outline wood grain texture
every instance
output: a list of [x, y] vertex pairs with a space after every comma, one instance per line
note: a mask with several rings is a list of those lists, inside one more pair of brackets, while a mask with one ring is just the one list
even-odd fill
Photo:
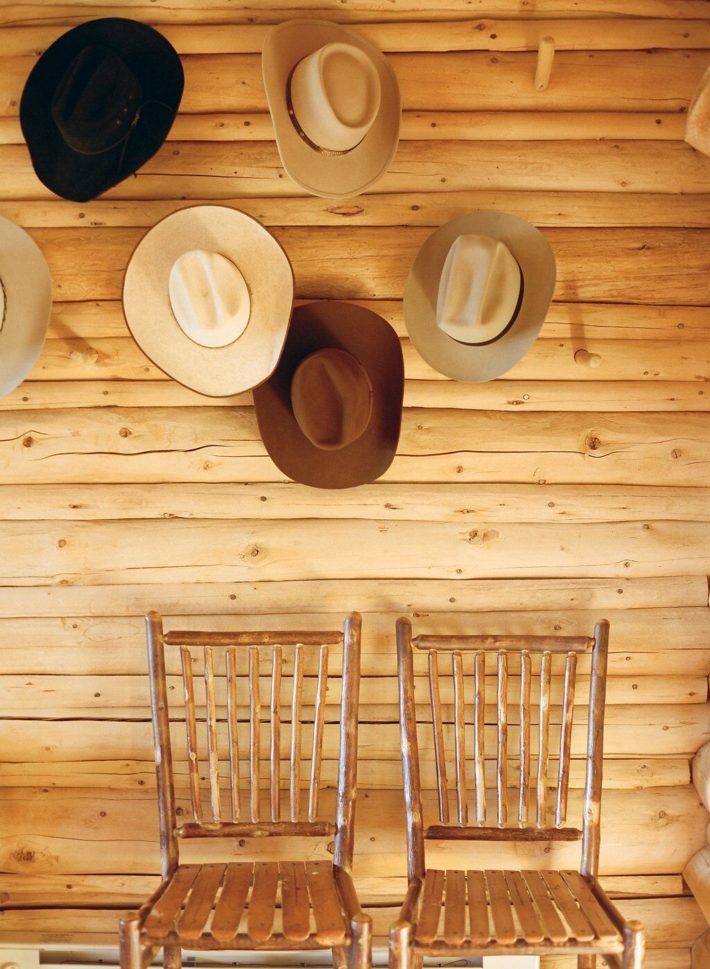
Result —
[[[706, 818], [690, 785], [689, 758], [710, 737], [707, 720], [709, 538], [710, 161], [683, 142], [687, 106], [709, 58], [710, 16], [699, 0], [472, 0], [274, 0], [259, 5], [242, 0], [130, 0], [124, 5], [42, 0], [0, 7], [0, 214], [28, 228], [50, 261], [55, 297], [47, 343], [28, 381], [0, 401], [0, 701], [1, 705], [0, 894], [39, 908], [0, 912], [0, 940], [114, 943], [117, 907], [133, 907], [156, 888], [159, 864], [142, 615], [157, 607], [182, 629], [332, 629], [334, 616], [359, 608], [363, 616], [360, 786], [353, 877], [375, 920], [375, 939], [380, 945], [405, 892], [394, 624], [402, 613], [452, 636], [488, 629], [508, 637], [535, 630], [580, 637], [605, 615], [611, 620], [601, 867], [604, 887], [622, 894], [621, 911], [649, 926], [648, 969], [690, 969], [690, 946], [703, 927], [679, 873], [705, 839]], [[250, 394], [210, 401], [177, 385], [145, 358], [128, 334], [120, 302], [125, 261], [146, 230], [170, 212], [205, 200], [234, 205], [270, 226], [293, 262], [298, 300], [337, 298], [358, 301], [390, 321], [402, 343], [407, 377], [399, 452], [383, 480], [351, 491], [317, 493], [282, 479], [259, 440]], [[24, 80], [40, 53], [73, 23], [111, 14], [153, 23], [179, 50], [186, 72], [185, 96], [167, 143], [136, 175], [89, 204], [52, 197], [33, 174], [17, 116]], [[478, 386], [444, 379], [421, 360], [408, 341], [401, 296], [413, 256], [430, 232], [448, 219], [477, 208], [517, 213], [542, 228], [558, 259], [556, 296], [532, 350], [502, 379]], [[308, 196], [288, 178], [279, 157], [261, 83], [259, 53], [270, 26], [294, 15], [346, 23], [387, 53], [403, 93], [401, 143], [388, 171], [367, 195], [337, 203]], [[252, 680], [266, 706], [256, 735], [262, 755], [281, 753], [277, 798], [267, 769], [253, 803], [230, 800], [231, 776], [249, 782], [248, 692], [226, 690], [224, 661], [214, 665], [214, 738], [223, 754], [211, 793], [225, 813], [306, 814], [318, 669], [284, 670], [282, 702], [271, 697], [265, 648]], [[534, 691], [529, 737], [520, 723], [526, 689], [518, 659], [509, 656], [507, 746], [512, 765], [501, 791], [511, 815], [537, 811], [521, 797], [521, 777], [533, 781], [539, 734]], [[480, 680], [480, 737], [466, 736], [471, 809], [478, 820], [496, 818], [495, 676]], [[438, 682], [439, 736], [428, 722], [419, 750], [426, 811], [437, 810], [435, 737], [451, 759], [456, 751], [458, 699], [442, 665]], [[198, 769], [209, 780], [200, 669], [196, 668], [198, 759], [189, 760], [184, 722], [172, 724], [177, 798], [189, 818]], [[568, 817], [581, 808], [586, 720], [577, 702], [564, 706], [564, 672], [554, 671], [550, 686], [552, 712], [571, 714]], [[525, 845], [504, 863], [482, 843], [468, 867], [575, 867], [578, 844]], [[321, 809], [332, 808], [341, 682], [331, 675], [322, 705]], [[284, 917], [295, 945], [307, 927], [296, 848], [279, 870], [287, 885]], [[250, 885], [227, 870], [221, 920], [225, 940], [237, 929]], [[546, 92], [533, 85], [539, 39], [553, 35], [557, 55]], [[560, 933], [539, 876], [524, 876], [549, 934]], [[566, 731], [549, 739], [549, 777], [566, 782]], [[454, 908], [439, 930], [461, 935], [462, 886], [451, 882]], [[167, 658], [169, 686], [183, 693], [178, 650]], [[576, 697], [589, 686], [589, 661], [578, 657]], [[441, 869], [458, 867], [457, 848], [436, 858]], [[514, 882], [521, 918], [530, 920], [522, 884]], [[417, 691], [428, 692], [426, 664], [414, 671]], [[257, 935], [268, 933], [271, 882]]]

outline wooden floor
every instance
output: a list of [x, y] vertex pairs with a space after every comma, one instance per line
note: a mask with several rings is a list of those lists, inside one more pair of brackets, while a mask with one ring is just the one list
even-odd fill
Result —
[[[710, 641], [707, 576], [710, 569], [710, 161], [682, 142], [685, 110], [710, 57], [710, 4], [705, 0], [314, 0], [309, 9], [232, 0], [139, 0], [121, 5], [40, 0], [0, 6], [0, 213], [27, 227], [50, 261], [56, 300], [47, 346], [29, 380], [0, 405], [0, 899], [34, 908], [0, 912], [0, 941], [113, 942], [117, 914], [154, 889], [158, 867], [157, 826], [142, 614], [153, 607], [189, 626], [282, 623], [317, 627], [356, 607], [364, 613], [364, 667], [356, 876], [382, 938], [402, 896], [404, 864], [393, 636], [396, 615], [415, 614], [419, 629], [585, 632], [603, 615], [611, 620], [611, 655], [601, 861], [604, 884], [649, 931], [648, 969], [686, 969], [704, 920], [679, 877], [686, 861], [704, 843], [707, 816], [690, 784], [689, 758], [710, 736], [707, 699]], [[298, 299], [333, 297], [363, 301], [391, 320], [401, 337], [408, 374], [399, 454], [381, 483], [341, 493], [316, 492], [284, 481], [260, 442], [250, 397], [208, 401], [170, 381], [144, 358], [128, 334], [119, 300], [128, 254], [150, 224], [182, 205], [209, 199], [231, 203], [268, 223], [293, 260]], [[187, 89], [170, 140], [146, 168], [97, 201], [79, 206], [54, 199], [34, 176], [16, 117], [22, 85], [39, 52], [71, 23], [115, 13], [158, 24], [183, 56]], [[505, 378], [481, 386], [451, 382], [428, 368], [407, 341], [400, 298], [411, 259], [433, 226], [476, 207], [515, 212], [542, 227], [558, 258], [556, 299], [535, 347]], [[260, 78], [259, 52], [268, 24], [308, 12], [349, 24], [386, 50], [399, 78], [404, 108], [401, 145], [390, 169], [371, 194], [340, 204], [303, 196], [280, 167]], [[552, 33], [558, 46], [549, 90], [538, 94], [533, 85], [538, 38]], [[516, 855], [517, 865], [576, 863], [568, 845], [534, 860], [527, 850]], [[571, 803], [579, 804], [580, 762]]]

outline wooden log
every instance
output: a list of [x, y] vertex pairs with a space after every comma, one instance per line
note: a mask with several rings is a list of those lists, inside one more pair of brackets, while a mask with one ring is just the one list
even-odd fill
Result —
[[[615, 304], [599, 302], [573, 302], [555, 301], [549, 306], [541, 333], [541, 339], [564, 339], [578, 338], [610, 340], [685, 341], [707, 340], [710, 333], [710, 310], [705, 306]], [[54, 302], [48, 332], [48, 339], [112, 337], [125, 337], [129, 335], [120, 300], [92, 300], [84, 302]], [[402, 338], [407, 336], [401, 298], [373, 300], [351, 298], [349, 301], [374, 311], [385, 318]], [[305, 200], [287, 200], [302, 203], [304, 220], [308, 212], [313, 222], [313, 199], [308, 199], [308, 207]], [[112, 208], [124, 212], [122, 207], [141, 205], [140, 212], [145, 212], [147, 203], [115, 203]], [[452, 214], [459, 214], [467, 208], [462, 201]], [[368, 205], [375, 205], [381, 197], [368, 197]], [[443, 193], [443, 198], [456, 199], [458, 193]], [[13, 214], [0, 207], [0, 213], [9, 218]], [[671, 204], [675, 197], [669, 196], [664, 205]], [[302, 305], [307, 300], [296, 300], [295, 305]], [[382, 215], [390, 221], [397, 216]], [[643, 203], [637, 199], [636, 207], [643, 207]], [[54, 202], [55, 207], [70, 203]], [[277, 201], [278, 207], [283, 208], [283, 202]], [[131, 214], [128, 221], [135, 223]]]
[[548, 89], [550, 80], [556, 48], [556, 42], [554, 37], [548, 34], [541, 36], [538, 48], [537, 61], [535, 71], [534, 86], [537, 92], [542, 92]]
[[[410, 381], [405, 384], [404, 407], [513, 411], [658, 412], [707, 412], [710, 408], [710, 395], [699, 382], [598, 381], [586, 383], [584, 395], [579, 395], [577, 382], [497, 380], [486, 384], [467, 385], [439, 379]], [[0, 400], [0, 410], [40, 410], [110, 406], [147, 407], [244, 406], [251, 402], [250, 392], [231, 398], [207, 399], [172, 381], [105, 381], [84, 380], [80, 381], [27, 381], [18, 389]]]
[[[99, 7], [91, 0], [83, 0], [79, 5], [49, 3], [45, 1], [29, 11], [20, 5], [10, 5], [4, 10], [2, 23], [31, 26], [76, 23], [93, 16], [118, 16], [130, 9], [130, 17], [152, 23], [191, 23], [272, 24], [283, 19], [285, 13], [294, 18], [312, 15], [312, 8], [299, 8], [292, 0], [279, 0], [265, 8], [256, 8], [246, 0], [225, 6], [224, 0], [210, 0], [195, 7], [185, 3], [178, 8], [165, 0], [146, 6], [143, 0], [133, 0], [125, 5]], [[401, 22], [421, 16], [422, 4], [414, 0], [408, 0], [395, 6], [385, 0], [359, 0], [343, 9], [336, 0], [327, 0], [319, 5], [319, 17], [355, 24], [374, 20]], [[704, 19], [704, 8], [694, 0], [609, 0], [603, 9], [606, 16]], [[437, 21], [473, 15], [486, 18], [510, 16], [511, 9], [505, 0], [477, 0], [474, 6], [469, 0], [448, 0], [443, 7], [431, 5], [425, 8], [428, 20]], [[572, 9], [558, 0], [539, 0], [534, 11], [525, 11], [531, 19], [550, 17], [588, 18], [599, 14], [599, 0], [579, 0]]]
[[[494, 112], [490, 111], [409, 111], [402, 114], [400, 133], [401, 141], [432, 141], [453, 140], [472, 141], [493, 140], [554, 141], [574, 139], [599, 139], [669, 141], [682, 139], [685, 129], [685, 118], [683, 114], [668, 112], [637, 112], [601, 111], [591, 112], [555, 111]], [[177, 115], [166, 141], [268, 142], [275, 140], [270, 114], [256, 112]], [[13, 117], [0, 117], [0, 144], [23, 144], [20, 120]], [[663, 224], [651, 223], [647, 213], [644, 224]], [[348, 209], [347, 205], [333, 209]]]
[[691, 767], [692, 772], [693, 782], [704, 805], [710, 812], [710, 745], [705, 745], [698, 751], [693, 759]]
[[[477, 50], [500, 51], [529, 51], [535, 49], [537, 36], [552, 33], [558, 50], [583, 50], [710, 49], [710, 29], [706, 20], [641, 19], [627, 20], [617, 18], [573, 19], [537, 19], [531, 32], [529, 19], [434, 20], [437, 11], [427, 11], [427, 19], [399, 20], [393, 23], [363, 23], [354, 25], [353, 29], [385, 52]], [[260, 53], [269, 27], [262, 23], [244, 24], [238, 30], [224, 30], [222, 25], [163, 23], [158, 28], [180, 54]], [[37, 56], [64, 32], [64, 26], [5, 26], [3, 30], [3, 56]]]
[[[425, 611], [456, 613], [474, 608], [507, 610], [508, 622], [517, 612], [533, 609], [586, 608], [604, 612], [623, 604], [628, 610], [665, 606], [668, 611], [696, 607], [695, 613], [674, 613], [683, 640], [675, 645], [677, 651], [698, 646], [695, 635], [706, 613], [707, 585], [705, 576], [694, 576], [555, 579], [458, 580], [453, 596], [450, 580], [366, 579], [349, 580], [321, 579], [262, 584], [242, 583], [163, 583], [160, 588], [160, 600], [168, 615], [214, 616], [231, 609], [254, 616], [281, 610], [283, 615], [301, 613], [316, 587], [323, 607], [342, 614], [356, 601], [366, 613], [386, 606], [398, 613], [416, 608]], [[29, 621], [29, 630], [53, 617], [107, 617], [142, 616], [155, 605], [155, 590], [143, 583], [100, 587], [85, 585], [0, 589], [0, 619], [38, 617]], [[47, 624], [55, 637], [64, 628], [64, 643], [72, 622]], [[697, 616], [697, 624], [683, 621], [682, 615]], [[85, 635], [87, 622], [73, 623]], [[660, 609], [654, 614], [663, 617], [670, 614]], [[630, 636], [626, 625], [624, 636]]]
[[[11, 552], [2, 563], [0, 582], [9, 585], [54, 585], [83, 572], [97, 585], [136, 581], [180, 581], [189, 567], [192, 581], [238, 581], [250, 578], [273, 581], [303, 578], [305, 557], [300, 548], [327, 548], [327, 574], [334, 578], [378, 578], [395, 570], [404, 578], [477, 578], [591, 576], [706, 574], [710, 571], [710, 525], [698, 522], [617, 523], [612, 529], [603, 524], [571, 525], [509, 524], [476, 522], [472, 528], [446, 523], [391, 522], [383, 533], [376, 521], [292, 521], [287, 536], [278, 520], [247, 525], [240, 522], [203, 522], [198, 530], [189, 520], [135, 521], [130, 546], [124, 542], [122, 523], [64, 522], [54, 525], [13, 522], [0, 524], [0, 536]], [[352, 547], [368, 547], [368, 562], [352, 561]], [[422, 561], [413, 552], [425, 540], [428, 556]], [[179, 561], [201, 563], [190, 567], [175, 563]]]
[[[697, 305], [708, 299], [710, 284], [703, 275], [709, 234], [707, 230], [597, 228], [593, 230], [553, 228], [544, 231], [557, 256], [556, 300]], [[365, 235], [352, 228], [324, 227], [316, 235], [306, 226], [274, 230], [293, 263], [299, 298], [400, 298], [413, 258], [429, 233], [424, 228], [374, 227]], [[119, 299], [126, 265], [134, 246], [144, 233], [134, 229], [109, 228], [92, 230], [43, 228], [30, 231], [48, 259], [58, 300]], [[494, 161], [493, 156], [488, 161], [460, 158], [461, 171], [486, 171]], [[676, 177], [677, 159], [672, 165], [668, 177]], [[507, 166], [498, 154], [495, 161], [502, 170]], [[675, 273], [667, 273], [669, 260], [674, 260]], [[546, 169], [555, 162], [545, 154]], [[579, 158], [580, 146], [575, 145], [573, 158]]]
[[710, 845], [705, 845], [690, 859], [683, 871], [683, 878], [704, 914], [706, 919], [710, 920]]
[[[435, 227], [464, 212], [479, 209], [517, 212], [538, 226], [676, 227], [707, 228], [710, 223], [710, 196], [706, 193], [689, 196], [631, 192], [589, 192], [570, 190], [563, 194], [550, 190], [549, 185], [535, 191], [495, 190], [431, 191], [418, 195], [416, 204], [408, 194], [386, 193], [368, 194], [350, 202], [339, 204], [310, 197], [227, 197], [220, 202], [240, 209], [270, 226], [308, 225], [331, 226], [364, 226], [419, 225]], [[101, 198], [92, 201], [90, 227], [149, 227], [170, 213], [206, 200], [177, 198], [137, 200]], [[59, 228], [86, 227], [86, 205], [49, 198], [41, 200], [0, 199], [0, 214], [29, 228]], [[103, 309], [93, 301], [66, 307], [55, 303], [53, 320], [65, 320], [71, 308], [73, 321], [82, 316], [101, 328], [88, 330], [89, 335], [125, 335], [125, 325], [120, 307]], [[568, 113], [554, 113], [551, 121], [546, 117], [544, 131], [557, 128], [569, 141], [576, 129]], [[608, 308], [621, 318], [639, 310], [631, 306], [618, 305]], [[457, 138], [459, 126], [478, 119], [459, 112], [455, 113]], [[594, 308], [576, 304], [572, 308], [579, 322], [579, 315]], [[702, 309], [677, 307], [675, 313], [698, 314]], [[109, 310], [121, 325], [115, 333], [110, 327]], [[50, 335], [66, 335], [64, 330], [50, 330]], [[626, 123], [627, 113], [614, 113]], [[644, 311], [650, 316], [654, 309]]]
[[[504, 414], [448, 410], [422, 411], [413, 408], [404, 412], [398, 454], [383, 480], [406, 482], [462, 481], [491, 482], [616, 484], [643, 485], [662, 477], [664, 485], [707, 486], [708, 423], [701, 414], [637, 414], [618, 417], [612, 414]], [[169, 461], [171, 481], [283, 481], [283, 476], [265, 453], [251, 409], [198, 408], [188, 411], [103, 408], [97, 410], [0, 413], [0, 466], [5, 484], [66, 483], [164, 482], [166, 465]], [[685, 571], [676, 566], [674, 571], [664, 568], [669, 575]], [[475, 442], [475, 451], [464, 445]]]
[[[538, 339], [527, 354], [509, 371], [506, 380], [531, 380], [544, 381], [553, 373], [558, 380], [663, 381], [707, 382], [710, 377], [710, 340], [683, 341], [603, 340], [581, 337], [576, 339]], [[130, 336], [116, 338], [69, 338], [48, 340], [38, 361], [28, 377], [29, 381], [96, 380], [166, 381], [170, 378], [147, 359]], [[402, 339], [406, 379], [451, 382], [424, 361], [408, 339]], [[230, 398], [229, 404], [252, 402], [248, 395]], [[597, 362], [590, 366], [592, 357]]]
[[[560, 191], [663, 193], [671, 183], [684, 193], [706, 194], [710, 160], [683, 142], [669, 141], [509, 141], [466, 141], [457, 139], [444, 141], [423, 140], [402, 142], [389, 170], [375, 186], [378, 193], [421, 193], [448, 189], [454, 191], [521, 191], [550, 190], [550, 168], [554, 166]], [[106, 200], [153, 198], [161, 200], [176, 198], [219, 201], [226, 198], [253, 197], [283, 197], [304, 194], [284, 174], [276, 148], [272, 142], [241, 143], [239, 151], [240, 167], [235, 170], [232, 144], [225, 142], [187, 142], [167, 144], [134, 178], [120, 183], [106, 195]], [[0, 191], [2, 201], [20, 197], [38, 201], [52, 197], [36, 178], [24, 145], [0, 145], [0, 162], [7, 173]], [[581, 170], [576, 163], [581, 152], [589, 161]], [[371, 294], [355, 291], [352, 295], [367, 296]]]
[[[549, 110], [681, 110], [687, 107], [708, 59], [703, 50], [658, 50], [653, 51], [653, 71], [649, 70], [647, 51], [595, 51], [592, 56], [587, 50], [558, 51], [555, 62], [556, 82], [544, 99]], [[536, 51], [523, 52], [451, 51], [428, 51], [413, 53], [392, 53], [388, 59], [397, 74], [404, 110], [504, 110], [513, 102], [517, 110], [536, 109], [540, 98], [532, 84], [537, 56]], [[267, 105], [261, 77], [260, 55], [256, 53], [238, 54], [212, 53], [204, 55], [182, 55], [186, 83], [180, 111], [186, 113], [267, 111]], [[23, 85], [36, 57], [8, 56], [3, 58], [0, 86], [0, 114], [15, 116]], [[604, 85], [597, 82], [597, 72], [604, 75]]]

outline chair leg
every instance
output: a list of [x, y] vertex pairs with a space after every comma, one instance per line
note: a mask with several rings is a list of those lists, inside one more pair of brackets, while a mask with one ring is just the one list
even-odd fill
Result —
[[348, 962], [346, 956], [345, 949], [342, 947], [334, 947], [332, 950], [332, 955], [333, 969], [347, 969]]
[[407, 922], [401, 922], [392, 926], [390, 930], [389, 955], [389, 969], [413, 969], [414, 961], [414, 954], [411, 948], [411, 924]]
[[372, 962], [372, 920], [369, 915], [357, 914], [351, 921], [352, 940], [348, 955], [348, 969], [370, 969]]
[[142, 950], [139, 938], [139, 926], [138, 917], [128, 919], [121, 919], [119, 925], [119, 952], [121, 969], [142, 969]]
[[595, 969], [596, 963], [596, 956], [588, 954], [578, 955], [578, 969]]
[[624, 932], [624, 941], [625, 945], [622, 965], [624, 969], [643, 969], [644, 958], [645, 954], [645, 931], [641, 923], [637, 921], [630, 921], [627, 926]]
[[181, 947], [177, 945], [167, 945], [164, 947], [163, 958], [163, 965], [164, 969], [181, 969], [182, 965], [181, 952]]

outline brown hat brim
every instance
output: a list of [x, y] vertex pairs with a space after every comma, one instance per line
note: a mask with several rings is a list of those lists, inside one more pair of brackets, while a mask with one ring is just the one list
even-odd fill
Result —
[[[299, 185], [314, 195], [331, 199], [341, 199], [359, 195], [383, 175], [394, 155], [398, 144], [401, 109], [399, 89], [393, 69], [381, 52], [362, 37], [336, 24], [312, 20], [296, 20], [282, 23], [270, 31], [264, 43], [262, 59], [263, 81], [281, 160], [289, 176]], [[362, 141], [347, 154], [334, 156], [310, 147], [298, 133], [288, 113], [287, 85], [290, 74], [298, 62], [324, 45], [333, 42], [350, 43], [368, 54], [379, 74], [381, 87], [380, 109], [372, 126]]]
[[[295, 308], [283, 353], [277, 368], [270, 378], [253, 392], [258, 424], [262, 439], [273, 461], [285, 475], [294, 480], [313, 487], [334, 489], [351, 487], [373, 481], [386, 471], [394, 457], [400, 433], [404, 380], [403, 358], [399, 339], [389, 323], [377, 314], [363, 307], [345, 302], [323, 301]], [[323, 450], [312, 444], [299, 427], [291, 407], [291, 385], [294, 373], [303, 359], [323, 347], [335, 347], [353, 355], [366, 372], [372, 385], [372, 414], [367, 428], [357, 440], [339, 450]]]

